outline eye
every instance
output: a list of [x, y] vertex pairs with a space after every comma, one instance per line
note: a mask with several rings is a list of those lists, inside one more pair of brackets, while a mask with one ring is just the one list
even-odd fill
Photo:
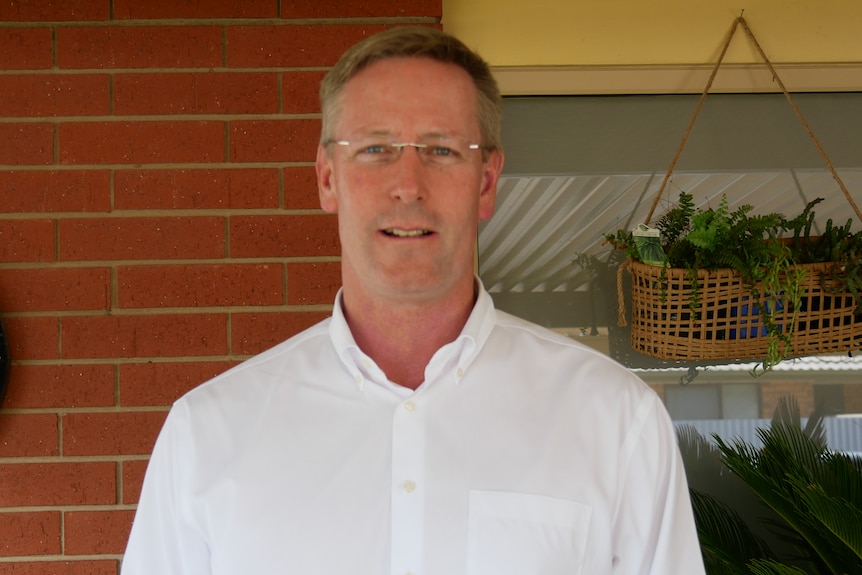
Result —
[[458, 153], [452, 148], [445, 146], [440, 145], [436, 145], [429, 148], [429, 153], [434, 156], [443, 157], [451, 157], [458, 156]]
[[390, 147], [384, 144], [369, 144], [363, 146], [358, 149], [358, 154], [373, 155], [391, 153]]

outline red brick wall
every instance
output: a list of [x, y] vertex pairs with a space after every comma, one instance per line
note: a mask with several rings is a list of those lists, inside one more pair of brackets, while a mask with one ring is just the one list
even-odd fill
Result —
[[844, 396], [844, 412], [862, 414], [862, 386], [858, 383], [844, 384], [843, 394]]
[[397, 23], [439, 24], [442, 0], [311, 1], [306, 0], [65, 0], [61, 2], [6, 0], [0, 4], [0, 312], [14, 362], [8, 395], [0, 414], [0, 572], [11, 575], [116, 575], [148, 456], [169, 404], [184, 391], [326, 316], [339, 281], [336, 220], [318, 209], [313, 164], [319, 121], [316, 91], [320, 77], [348, 44]]
[[792, 395], [797, 402], [802, 416], [807, 417], [814, 411], [815, 405], [813, 380], [809, 382], [801, 381], [764, 381], [760, 387], [761, 401], [761, 418], [772, 418], [781, 399]]

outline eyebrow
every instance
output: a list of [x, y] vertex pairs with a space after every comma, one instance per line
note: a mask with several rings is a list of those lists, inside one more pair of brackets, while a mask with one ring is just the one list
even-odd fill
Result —
[[[428, 132], [418, 137], [417, 141], [427, 140], [428, 139], [439, 139], [443, 140], [452, 139], [470, 140], [467, 137], [455, 134], [447, 134], [440, 132]], [[361, 138], [384, 138], [393, 140], [400, 139], [400, 137], [394, 135], [392, 132], [383, 130], [377, 130], [366, 133], [360, 133], [350, 139]]]

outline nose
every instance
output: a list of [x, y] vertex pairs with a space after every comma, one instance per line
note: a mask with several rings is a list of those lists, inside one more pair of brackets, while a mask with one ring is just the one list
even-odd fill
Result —
[[427, 189], [425, 180], [426, 172], [426, 167], [421, 158], [419, 148], [412, 145], [407, 145], [401, 148], [399, 160], [394, 163], [390, 174], [393, 179], [391, 183], [391, 192], [393, 199], [407, 202], [416, 201], [424, 201], [427, 196]]

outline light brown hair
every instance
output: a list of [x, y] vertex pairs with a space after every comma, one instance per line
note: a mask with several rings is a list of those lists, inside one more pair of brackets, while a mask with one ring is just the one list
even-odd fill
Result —
[[346, 51], [321, 82], [320, 97], [323, 119], [321, 143], [325, 144], [334, 138], [333, 132], [340, 110], [340, 97], [347, 82], [360, 71], [371, 63], [390, 58], [405, 57], [422, 57], [456, 65], [465, 70], [472, 79], [477, 91], [476, 111], [482, 139], [481, 143], [485, 149], [502, 149], [501, 135], [502, 99], [496, 82], [491, 73], [487, 63], [458, 39], [437, 29], [426, 27], [396, 27], [370, 37], [358, 43]]

